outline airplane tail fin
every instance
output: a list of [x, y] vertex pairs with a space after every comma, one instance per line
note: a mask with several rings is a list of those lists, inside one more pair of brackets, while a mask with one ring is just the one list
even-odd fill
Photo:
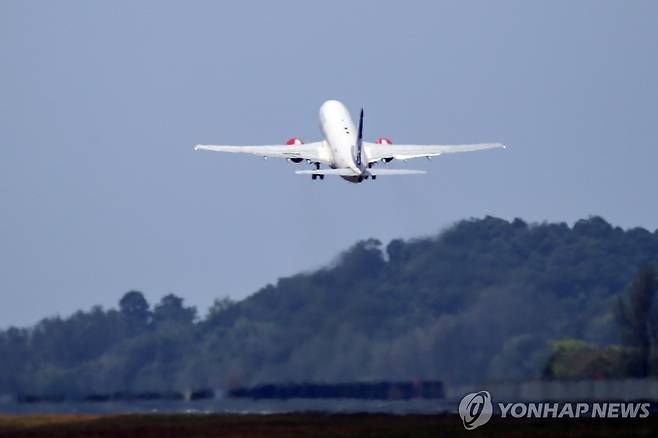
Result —
[[362, 107], [360, 114], [358, 130], [358, 134], [356, 148], [356, 164], [361, 167], [362, 161], [363, 138], [363, 122], [364, 112]]

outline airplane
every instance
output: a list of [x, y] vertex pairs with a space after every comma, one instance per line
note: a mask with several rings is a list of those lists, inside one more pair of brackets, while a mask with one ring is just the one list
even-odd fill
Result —
[[[436, 156], [451, 153], [476, 151], [495, 148], [506, 148], [502, 143], [491, 143], [460, 145], [435, 145], [393, 144], [389, 138], [378, 138], [374, 143], [363, 141], [363, 109], [361, 109], [358, 128], [355, 125], [347, 108], [338, 100], [328, 100], [321, 105], [319, 112], [320, 126], [324, 139], [319, 141], [305, 144], [302, 140], [296, 137], [289, 139], [285, 145], [242, 146], [222, 145], [196, 145], [194, 149], [222, 152], [254, 154], [266, 158], [271, 157], [284, 158], [291, 162], [298, 163], [306, 161], [316, 168], [309, 170], [297, 170], [295, 174], [310, 175], [313, 180], [322, 179], [326, 176], [339, 176], [352, 183], [360, 183], [370, 178], [374, 180], [379, 176], [425, 174], [423, 170], [374, 168], [375, 163], [388, 163], [394, 159], [406, 161], [408, 159], [425, 157], [429, 159]], [[321, 163], [329, 167], [321, 169]]]

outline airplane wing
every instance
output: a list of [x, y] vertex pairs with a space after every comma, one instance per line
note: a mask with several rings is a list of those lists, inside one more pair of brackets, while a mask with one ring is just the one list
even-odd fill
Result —
[[300, 158], [317, 162], [328, 163], [329, 159], [324, 152], [324, 142], [320, 141], [306, 144], [280, 145], [246, 146], [216, 145], [196, 145], [194, 150], [204, 150], [220, 152], [237, 153], [245, 153], [264, 157], [283, 158]]
[[472, 144], [468, 145], [421, 145], [399, 144], [383, 144], [363, 142], [369, 162], [374, 162], [388, 158], [393, 158], [403, 160], [414, 158], [439, 156], [439, 155], [451, 153], [476, 151], [495, 148], [505, 148], [505, 145], [498, 143]]

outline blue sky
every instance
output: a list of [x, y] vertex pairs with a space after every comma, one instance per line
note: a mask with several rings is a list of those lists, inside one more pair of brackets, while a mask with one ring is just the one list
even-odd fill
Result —
[[[216, 296], [241, 298], [281, 276], [321, 267], [358, 239], [432, 235], [460, 218], [490, 215], [534, 221], [573, 221], [595, 213], [622, 227], [658, 228], [658, 85], [658, 3], [649, 1], [456, 2], [153, 2], [38, 2], [0, 1], [0, 294], [0, 327], [30, 324], [47, 315], [62, 314], [97, 304], [114, 306], [124, 291], [140, 288], [152, 302], [173, 291], [204, 311]], [[326, 99], [341, 99], [355, 113], [365, 107], [365, 137], [389, 136], [394, 142], [441, 143], [505, 142], [510, 148], [406, 163], [430, 171], [425, 177], [378, 178], [377, 182], [355, 185], [333, 178], [318, 182], [293, 174], [299, 166], [282, 161], [192, 151], [195, 143], [273, 144], [297, 135], [308, 142], [319, 138], [317, 110]]]

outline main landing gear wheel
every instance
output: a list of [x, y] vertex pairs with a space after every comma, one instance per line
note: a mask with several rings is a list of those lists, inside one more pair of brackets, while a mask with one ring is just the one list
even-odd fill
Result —
[[316, 180], [318, 176], [319, 175], [313, 174], [312, 175], [312, 180]]

